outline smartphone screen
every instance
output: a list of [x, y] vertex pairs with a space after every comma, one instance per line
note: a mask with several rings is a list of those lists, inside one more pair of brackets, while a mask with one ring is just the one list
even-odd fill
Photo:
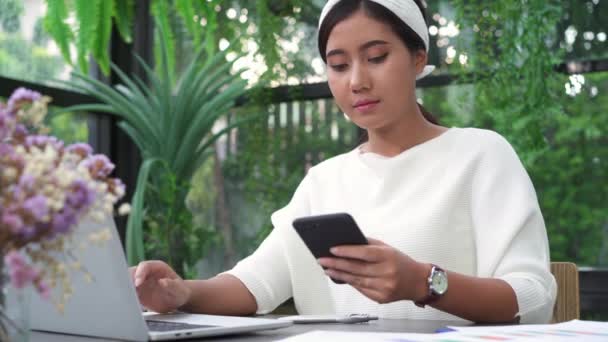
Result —
[[[368, 244], [367, 240], [356, 223], [352, 216], [346, 213], [329, 214], [303, 217], [293, 220], [293, 226], [315, 258], [328, 257], [335, 256], [330, 252], [330, 248], [341, 245], [355, 245]], [[336, 283], [342, 284], [343, 282], [331, 279]]]

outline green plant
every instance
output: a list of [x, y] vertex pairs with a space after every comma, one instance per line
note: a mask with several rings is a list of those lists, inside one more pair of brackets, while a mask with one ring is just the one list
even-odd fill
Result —
[[[563, 41], [562, 30], [576, 23], [562, 21], [565, 12], [562, 1], [529, 0], [524, 2], [494, 1], [470, 1], [458, 0], [453, 2], [458, 11], [458, 22], [462, 24], [463, 39], [468, 47], [469, 71], [473, 70], [470, 110], [458, 110], [472, 115], [468, 118], [458, 120], [463, 124], [489, 128], [500, 132], [513, 144], [529, 173], [536, 188], [548, 233], [552, 259], [572, 261], [582, 265], [606, 265], [608, 261], [608, 223], [605, 212], [608, 170], [604, 164], [608, 156], [606, 106], [605, 96], [598, 95], [607, 92], [606, 74], [564, 76], [555, 69], [555, 65], [562, 63], [563, 48], [572, 44]], [[587, 16], [592, 3], [583, 9]], [[577, 2], [570, 6], [580, 7]]]
[[[49, 127], [52, 134], [67, 143], [73, 143], [77, 142], [88, 141], [88, 136], [87, 115], [82, 113], [66, 112], [59, 108], [51, 107], [49, 109], [49, 115], [45, 118], [46, 124]], [[55, 112], [59, 112], [61, 113], [55, 116]]]
[[[274, 0], [225, 1], [221, 0], [187, 1], [150, 0], [150, 15], [154, 17], [157, 26], [162, 27], [167, 36], [164, 42], [170, 51], [176, 51], [176, 56], [170, 55], [167, 62], [169, 70], [179, 72], [181, 67], [179, 55], [182, 47], [188, 58], [193, 45], [195, 50], [203, 42], [208, 54], [213, 54], [222, 39], [232, 41], [239, 51], [249, 42], [253, 41], [260, 45], [255, 54], [262, 56], [267, 69], [266, 79], [276, 78], [279, 73], [285, 74], [305, 65], [302, 60], [298, 60], [298, 54], [283, 51], [277, 41], [281, 39], [289, 39], [293, 37], [295, 20], [301, 20], [316, 27], [316, 20], [321, 9], [318, 1]], [[110, 72], [110, 53], [108, 49], [113, 22], [116, 26], [122, 39], [129, 44], [132, 40], [135, 6], [139, 4], [133, 0], [47, 0], [48, 10], [44, 20], [44, 27], [60, 48], [64, 58], [69, 64], [77, 64], [82, 72], [86, 73], [88, 66], [88, 57], [92, 56], [106, 75]], [[237, 15], [232, 18], [226, 18], [226, 9], [233, 9]], [[70, 51], [70, 44], [76, 45], [76, 63]], [[6, 2], [14, 7], [20, 4], [12, 0], [0, 0]], [[181, 40], [189, 40], [190, 46], [180, 47]], [[75, 20], [68, 20], [71, 16]]]
[[20, 28], [20, 23], [19, 18], [24, 11], [24, 7], [22, 2], [17, 0], [0, 0], [0, 26], [2, 30], [9, 33], [13, 33], [17, 32]]
[[[70, 44], [74, 43], [77, 51], [76, 61], [81, 70], [86, 74], [88, 69], [88, 56], [92, 55], [95, 59], [104, 73], [109, 75], [110, 63], [108, 47], [110, 40], [112, 28], [112, 22], [114, 21], [124, 41], [130, 42], [135, 2], [134, 0], [47, 0], [48, 9], [44, 21], [44, 27], [57, 44], [64, 58], [68, 63], [73, 64], [72, 55], [70, 49]], [[73, 13], [75, 20], [73, 24], [69, 24], [68, 17]]]
[[552, 48], [558, 34], [556, 27], [561, 18], [560, 1], [529, 0], [524, 3], [504, 1], [497, 2], [456, 0], [454, 4], [458, 12], [459, 21], [466, 25], [469, 36], [473, 36], [474, 42], [467, 52], [469, 56], [470, 66], [474, 71], [473, 78], [475, 89], [473, 125], [480, 127], [490, 127], [504, 135], [515, 147], [526, 165], [530, 165], [547, 148], [543, 133], [555, 114], [563, 110], [556, 99], [562, 87], [553, 66], [561, 61], [561, 50]]
[[580, 265], [608, 265], [608, 219], [606, 215], [606, 201], [608, 197], [608, 166], [608, 116], [604, 115], [608, 104], [608, 97], [600, 95], [608, 93], [608, 72], [561, 78], [565, 85], [585, 80], [578, 94], [562, 94], [559, 100], [565, 110], [556, 116], [546, 135], [549, 148], [530, 168], [531, 176], [537, 188], [549, 234], [552, 259], [559, 261], [573, 261]]
[[[138, 58], [147, 78], [149, 85], [136, 76], [127, 76], [117, 67], [111, 66], [123, 83], [112, 87], [86, 75], [75, 73], [73, 77], [85, 83], [67, 82], [72, 86], [98, 99], [103, 104], [88, 104], [71, 107], [65, 110], [90, 110], [114, 114], [122, 120], [119, 125], [130, 137], [140, 150], [143, 160], [139, 173], [127, 227], [126, 249], [129, 263], [134, 264], [146, 258], [143, 227], [144, 220], [152, 220], [160, 209], [166, 214], [160, 223], [165, 225], [148, 231], [159, 240], [166, 238], [166, 250], [159, 255], [172, 255], [173, 266], [183, 274], [183, 270], [192, 265], [185, 265], [185, 261], [193, 262], [195, 258], [170, 254], [169, 250], [179, 253], [183, 243], [183, 230], [189, 219], [185, 213], [185, 198], [189, 184], [195, 171], [212, 154], [214, 141], [226, 132], [252, 118], [253, 116], [240, 119], [215, 133], [211, 130], [215, 123], [233, 107], [235, 100], [245, 93], [245, 81], [240, 78], [242, 70], [232, 74], [233, 63], [225, 61], [228, 50], [211, 55], [206, 54], [204, 48], [199, 49], [175, 86], [171, 86], [171, 75], [167, 63], [169, 53], [163, 43], [158, 75], [144, 62]], [[157, 197], [162, 196], [157, 203], [146, 204], [148, 190]], [[161, 39], [166, 38], [161, 28]]]
[[146, 212], [143, 224], [146, 235], [144, 246], [145, 255], [149, 258], [165, 260], [176, 268], [179, 273], [187, 278], [195, 278], [199, 275], [194, 266], [204, 256], [204, 252], [220, 241], [213, 221], [196, 221], [188, 205], [187, 196], [191, 188], [191, 181], [178, 180], [174, 173], [163, 170], [159, 173], [150, 175], [150, 179], [146, 188], [145, 201]]
[[42, 47], [24, 39], [20, 33], [7, 34], [0, 31], [0, 75], [33, 81], [45, 81], [58, 76], [62, 70], [63, 64], [60, 57], [51, 55]]

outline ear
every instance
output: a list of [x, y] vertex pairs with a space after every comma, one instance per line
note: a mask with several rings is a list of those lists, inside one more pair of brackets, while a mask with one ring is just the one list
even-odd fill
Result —
[[422, 72], [428, 61], [428, 55], [426, 51], [421, 49], [421, 50], [416, 51], [414, 55], [414, 59], [416, 71], [416, 75], [420, 74]]

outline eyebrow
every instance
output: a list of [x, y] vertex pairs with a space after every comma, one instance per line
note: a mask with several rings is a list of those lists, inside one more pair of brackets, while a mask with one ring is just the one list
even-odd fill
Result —
[[[389, 43], [388, 42], [380, 40], [373, 40], [363, 44], [359, 47], [359, 51], [362, 51], [374, 46], [381, 45], [386, 45]], [[326, 54], [326, 58], [336, 55], [346, 54], [345, 50], [341, 49], [335, 49], [330, 51]]]

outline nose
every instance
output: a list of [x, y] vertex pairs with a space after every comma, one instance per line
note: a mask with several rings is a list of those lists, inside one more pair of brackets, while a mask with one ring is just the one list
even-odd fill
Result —
[[368, 71], [361, 63], [355, 63], [352, 68], [350, 83], [350, 87], [352, 92], [357, 93], [370, 89], [371, 85], [371, 81], [369, 76]]

